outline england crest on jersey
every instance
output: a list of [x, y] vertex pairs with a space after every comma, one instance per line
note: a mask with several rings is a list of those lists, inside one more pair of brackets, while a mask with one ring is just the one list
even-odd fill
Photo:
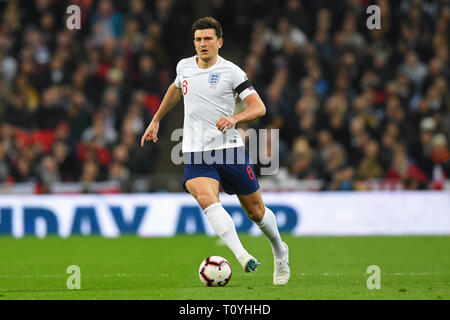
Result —
[[208, 80], [209, 85], [210, 83], [210, 87], [215, 87], [218, 83], [220, 79], [220, 73], [215, 72], [211, 72], [209, 75]]

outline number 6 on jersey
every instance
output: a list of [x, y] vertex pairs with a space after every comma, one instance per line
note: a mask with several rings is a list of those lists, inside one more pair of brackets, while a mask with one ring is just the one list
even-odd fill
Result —
[[188, 83], [185, 79], [182, 83], [182, 89], [183, 95], [186, 95], [187, 93], [188, 86], [187, 88]]

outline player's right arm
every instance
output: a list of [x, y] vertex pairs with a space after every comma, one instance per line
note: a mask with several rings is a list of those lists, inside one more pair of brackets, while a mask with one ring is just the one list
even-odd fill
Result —
[[152, 140], [155, 144], [158, 140], [157, 135], [159, 128], [159, 123], [162, 118], [177, 104], [180, 99], [182, 95], [181, 88], [178, 88], [173, 82], [169, 87], [164, 97], [158, 110], [155, 114], [151, 122], [144, 133], [141, 139], [141, 147], [143, 147], [145, 142]]

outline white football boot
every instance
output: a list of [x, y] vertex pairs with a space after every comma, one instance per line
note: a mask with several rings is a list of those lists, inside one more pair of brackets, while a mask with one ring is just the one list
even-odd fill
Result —
[[286, 254], [284, 258], [280, 259], [276, 259], [274, 255], [274, 265], [273, 284], [276, 285], [282, 285], [287, 283], [290, 277], [290, 276], [289, 253], [287, 243], [283, 242], [286, 248]]
[[255, 258], [249, 254], [245, 254], [245, 255], [240, 256], [238, 260], [245, 272], [252, 272], [257, 270], [257, 266], [260, 265], [260, 262]]

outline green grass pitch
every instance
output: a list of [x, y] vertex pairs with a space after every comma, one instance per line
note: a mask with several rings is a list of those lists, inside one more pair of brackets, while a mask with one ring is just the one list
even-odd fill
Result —
[[[352, 299], [450, 299], [450, 236], [422, 237], [297, 237], [282, 235], [290, 247], [291, 281], [285, 286], [272, 286], [273, 258], [269, 244], [265, 238], [241, 234], [241, 239], [247, 250], [262, 262], [257, 272], [246, 274], [241, 268], [230, 251], [214, 237], [199, 235], [186, 235], [169, 238], [140, 238], [136, 236], [127, 236], [111, 239], [94, 236], [84, 237], [80, 236], [63, 239], [56, 237], [14, 239], [10, 237], [0, 237], [0, 300], [15, 299], [154, 299], [168, 300], [189, 299], [201, 300], [206, 299], [236, 300], [245, 299], [255, 300]], [[232, 278], [226, 287], [204, 287], [198, 277], [198, 268], [203, 258], [211, 255], [221, 255], [229, 260], [233, 270]], [[69, 290], [65, 284], [69, 276], [66, 272], [68, 265], [78, 265], [81, 270], [81, 290]], [[368, 290], [366, 283], [369, 275], [366, 271], [369, 265], [378, 265], [381, 270], [381, 289]]]

